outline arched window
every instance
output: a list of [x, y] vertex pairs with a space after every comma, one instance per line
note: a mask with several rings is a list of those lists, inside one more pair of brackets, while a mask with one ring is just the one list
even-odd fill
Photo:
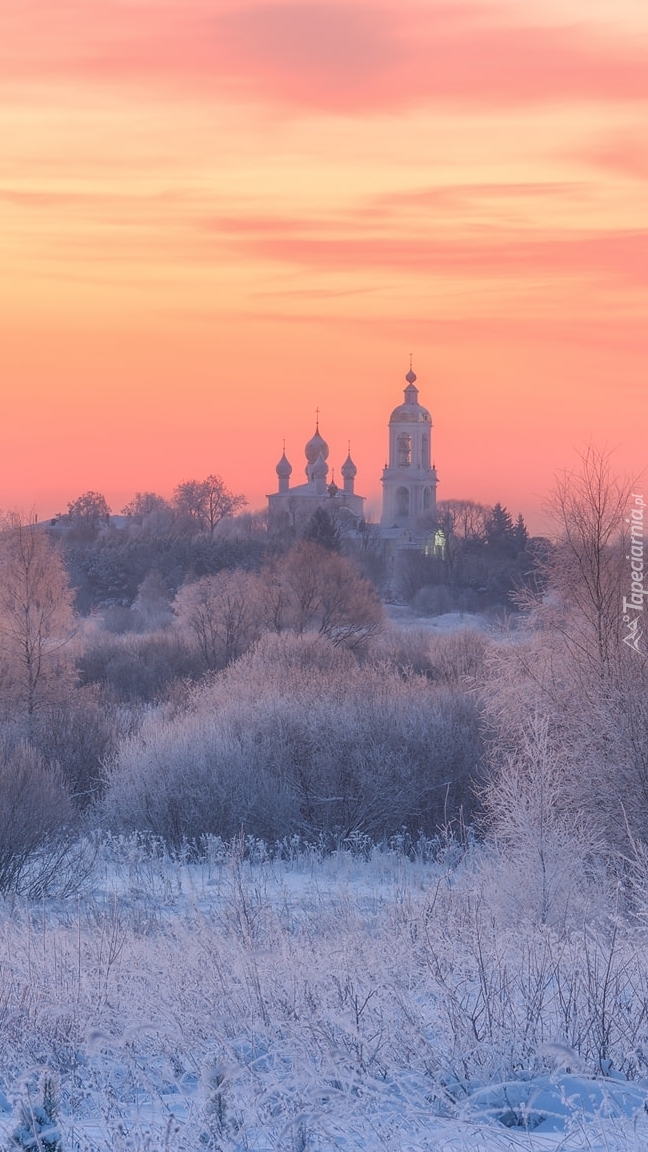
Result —
[[409, 515], [410, 497], [408, 488], [401, 487], [396, 490], [396, 515], [400, 518], [407, 518]]
[[423, 491], [423, 511], [429, 511], [431, 506], [431, 489], [427, 486]]
[[428, 469], [430, 466], [430, 439], [428, 434], [424, 433], [422, 437], [422, 456], [421, 465], [423, 469]]
[[411, 463], [411, 436], [407, 433], [403, 432], [398, 435], [397, 442], [398, 467], [409, 467]]

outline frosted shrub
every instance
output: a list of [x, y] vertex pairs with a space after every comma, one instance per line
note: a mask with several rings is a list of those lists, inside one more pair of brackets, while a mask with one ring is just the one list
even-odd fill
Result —
[[72, 808], [68, 792], [58, 772], [47, 767], [35, 751], [28, 744], [19, 744], [15, 749], [0, 747], [0, 893], [33, 889], [38, 892], [47, 887], [48, 878], [55, 867], [60, 847], [64, 845], [66, 830], [72, 822]]
[[471, 686], [483, 679], [487, 655], [491, 646], [491, 641], [483, 633], [471, 628], [461, 628], [447, 635], [438, 635], [433, 638], [430, 645], [430, 679], [449, 685], [463, 685]]
[[448, 634], [431, 634], [429, 630], [421, 628], [403, 629], [394, 627], [386, 634], [379, 648], [381, 655], [391, 664], [400, 669], [410, 670], [427, 676], [430, 680], [453, 687], [460, 686], [467, 688], [482, 680], [485, 672], [487, 659], [492, 643], [484, 633], [468, 627], [458, 629]]
[[174, 842], [208, 833], [229, 838], [241, 829], [273, 841], [296, 832], [311, 834], [326, 830], [343, 835], [357, 829], [377, 839], [394, 833], [404, 826], [431, 834], [464, 803], [470, 803], [470, 781], [480, 753], [475, 707], [468, 698], [448, 689], [431, 687], [423, 677], [400, 674], [384, 666], [359, 666], [353, 656], [321, 638], [270, 635], [238, 663], [196, 691], [188, 714], [167, 719], [162, 711], [146, 717], [140, 733], [123, 743], [111, 774], [106, 804], [108, 817], [115, 827], [151, 830]]
[[178, 678], [197, 678], [204, 670], [198, 656], [176, 630], [169, 629], [140, 635], [132, 633], [116, 636], [100, 633], [89, 642], [78, 662], [81, 682], [87, 684], [97, 683], [109, 689], [112, 696], [123, 702], [141, 701], [148, 702], [166, 696]]
[[499, 862], [494, 858], [490, 865], [490, 874], [496, 885], [502, 907], [514, 921], [527, 918], [542, 923], [563, 923], [574, 904], [581, 904], [592, 896], [587, 892], [591, 876], [591, 862], [598, 846], [583, 817], [570, 807], [567, 776], [560, 758], [550, 742], [547, 720], [535, 715], [523, 732], [519, 747], [515, 753], [501, 754], [495, 763], [483, 795], [488, 828], [498, 850]]
[[36, 1152], [63, 1152], [63, 1147], [60, 1129], [58, 1125], [58, 1086], [56, 1077], [46, 1072], [42, 1078], [39, 1091], [40, 1103], [36, 1103], [30, 1094], [21, 1102], [19, 1123], [13, 1131], [9, 1140], [9, 1150], [19, 1149], [32, 1150]]

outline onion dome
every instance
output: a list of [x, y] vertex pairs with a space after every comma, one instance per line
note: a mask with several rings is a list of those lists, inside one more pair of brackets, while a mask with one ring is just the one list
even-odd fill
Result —
[[335, 498], [339, 490], [337, 485], [334, 480], [327, 486], [327, 492], [331, 498]]
[[412, 385], [416, 382], [417, 378], [416, 374], [414, 373], [411, 367], [405, 377], [408, 384]]
[[311, 471], [311, 475], [313, 479], [325, 478], [328, 472], [328, 466], [322, 453], [320, 452], [312, 466]]
[[349, 453], [341, 469], [341, 473], [344, 479], [354, 479], [357, 474], [357, 468], [352, 459]]
[[328, 458], [329, 452], [329, 446], [320, 434], [317, 425], [315, 433], [305, 446], [305, 454], [309, 465], [314, 465], [320, 455], [323, 457], [324, 461]]
[[276, 473], [280, 479], [286, 479], [290, 477], [292, 473], [292, 468], [285, 454], [285, 449], [281, 458], [276, 467]]

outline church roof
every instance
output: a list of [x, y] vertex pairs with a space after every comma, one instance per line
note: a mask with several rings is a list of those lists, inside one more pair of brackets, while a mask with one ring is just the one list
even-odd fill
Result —
[[313, 437], [309, 440], [305, 446], [305, 454], [309, 465], [314, 465], [320, 454], [326, 460], [329, 454], [329, 446], [319, 432], [319, 427], [317, 426]]
[[346, 479], [355, 478], [358, 470], [350, 455], [350, 450], [347, 457], [347, 458], [342, 466], [341, 471], [342, 476]]
[[281, 478], [288, 478], [292, 473], [292, 468], [285, 454], [285, 449], [283, 454], [276, 467], [276, 473]]
[[390, 417], [390, 423], [432, 423], [431, 416], [428, 410], [418, 403], [418, 390], [415, 385], [416, 376], [411, 367], [406, 376], [407, 386], [404, 391], [404, 403], [395, 408]]

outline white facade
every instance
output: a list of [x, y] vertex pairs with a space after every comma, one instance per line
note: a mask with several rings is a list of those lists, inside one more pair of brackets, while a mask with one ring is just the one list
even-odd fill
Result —
[[436, 488], [438, 479], [432, 460], [432, 422], [430, 412], [418, 403], [418, 390], [415, 386], [416, 376], [411, 368], [406, 376], [407, 386], [404, 391], [404, 402], [392, 412], [389, 423], [389, 458], [382, 475], [383, 501], [381, 528], [384, 534], [391, 534], [392, 530], [407, 530], [414, 533], [425, 530], [436, 516]]
[[317, 424], [314, 436], [305, 445], [305, 463], [306, 483], [290, 487], [292, 468], [284, 453], [276, 468], [278, 479], [278, 492], [268, 495], [269, 529], [272, 533], [284, 531], [298, 535], [305, 529], [317, 509], [322, 508], [328, 512], [343, 531], [354, 532], [363, 518], [363, 509], [365, 498], [355, 493], [355, 480], [357, 469], [349, 453], [340, 470], [343, 480], [343, 487], [339, 488], [334, 482], [327, 483], [329, 447], [321, 435]]

